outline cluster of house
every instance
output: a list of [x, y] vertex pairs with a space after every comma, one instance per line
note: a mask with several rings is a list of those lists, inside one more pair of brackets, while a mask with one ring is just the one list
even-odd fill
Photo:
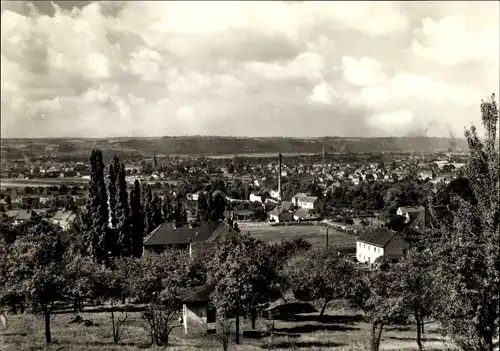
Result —
[[48, 209], [39, 209], [35, 210], [14, 210], [2, 212], [2, 221], [10, 223], [15, 226], [23, 223], [27, 221], [34, 215], [38, 215], [52, 223], [59, 226], [65, 230], [69, 229], [76, 217], [76, 214], [72, 211], [62, 210], [58, 210], [54, 213], [49, 213]]
[[[165, 222], [144, 239], [144, 254], [159, 253], [168, 248], [184, 249], [191, 255], [196, 251], [202, 251], [216, 246], [225, 235], [238, 236], [238, 231], [234, 225], [234, 217], [214, 222], [191, 222], [185, 223]], [[408, 244], [399, 233], [385, 228], [365, 227], [356, 240], [356, 258], [358, 262], [374, 266], [378, 258], [383, 257], [390, 259], [396, 259], [404, 256], [409, 248]], [[183, 304], [182, 313], [182, 324], [186, 333], [191, 329], [197, 330], [201, 327], [206, 331], [213, 331], [215, 320], [215, 312], [210, 304], [210, 291], [204, 286], [199, 286], [183, 290], [181, 295]], [[423, 207], [400, 207], [397, 212], [400, 216], [404, 217], [407, 224], [417, 229], [429, 228], [436, 225], [436, 219]], [[297, 194], [289, 204], [297, 206], [302, 205], [314, 207], [314, 201], [303, 194]], [[241, 218], [246, 218], [242, 213]]]

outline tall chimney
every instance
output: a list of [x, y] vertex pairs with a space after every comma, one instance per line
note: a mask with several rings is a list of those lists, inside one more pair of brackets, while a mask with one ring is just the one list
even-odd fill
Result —
[[281, 199], [282, 193], [281, 185], [282, 169], [282, 156], [280, 152], [279, 155], [279, 166], [278, 173], [279, 171], [278, 178], [278, 193], [279, 199]]

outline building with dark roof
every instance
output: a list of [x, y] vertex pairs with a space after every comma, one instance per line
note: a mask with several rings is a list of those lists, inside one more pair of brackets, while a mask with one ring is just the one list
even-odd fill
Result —
[[169, 222], [165, 222], [152, 231], [149, 235], [144, 238], [143, 247], [145, 254], [153, 252], [160, 253], [164, 250], [171, 248], [188, 250], [191, 255], [194, 249], [198, 250], [213, 247], [227, 235], [238, 235], [237, 231], [229, 224], [223, 221], [202, 221], [198, 222], [184, 223]]
[[391, 230], [379, 228], [368, 228], [361, 233], [357, 240], [356, 249], [356, 256], [358, 261], [360, 262], [373, 264], [377, 258], [382, 257], [397, 258], [403, 256], [406, 252], [408, 248], [408, 245], [402, 237], [400, 233]]
[[396, 213], [398, 216], [402, 216], [405, 217], [405, 223], [410, 223], [414, 221], [421, 212], [425, 210], [423, 206], [418, 206], [420, 207], [400, 207], [398, 208]]

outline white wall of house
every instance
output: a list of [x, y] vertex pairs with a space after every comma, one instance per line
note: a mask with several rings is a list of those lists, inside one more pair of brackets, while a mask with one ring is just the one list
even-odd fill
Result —
[[273, 220], [277, 223], [279, 223], [279, 217], [278, 215], [270, 214], [270, 216], [269, 216], [271, 221], [273, 221]]
[[183, 304], [183, 319], [184, 331], [187, 335], [189, 325], [206, 325], [207, 321], [207, 317], [208, 309], [206, 304], [200, 304]]
[[316, 202], [304, 202], [299, 199], [298, 203], [298, 207], [300, 207], [306, 209], [314, 209], [315, 207]]
[[384, 248], [370, 244], [359, 241], [357, 241], [356, 254], [357, 260], [364, 263], [374, 263], [378, 257], [384, 256]]
[[260, 196], [258, 196], [252, 193], [253, 194], [250, 194], [249, 200], [252, 202], [257, 202], [262, 203], [262, 197]]

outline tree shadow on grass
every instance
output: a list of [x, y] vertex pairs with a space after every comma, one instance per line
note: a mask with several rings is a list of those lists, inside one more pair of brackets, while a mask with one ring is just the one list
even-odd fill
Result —
[[[303, 348], [308, 349], [306, 348], [320, 347], [329, 348], [345, 346], [346, 344], [339, 343], [328, 341], [323, 342], [319, 341], [300, 341], [294, 342], [295, 341], [287, 342], [283, 342], [273, 343], [273, 348], [278, 349], [288, 349]], [[266, 349], [269, 347], [266, 345], [262, 345], [261, 348]]]
[[137, 342], [139, 343], [127, 342], [120, 342], [116, 344], [111, 340], [107, 341], [95, 340], [91, 340], [87, 341], [83, 340], [53, 340], [52, 344], [63, 346], [72, 346], [76, 345], [85, 346], [114, 346], [112, 345], [121, 346], [132, 346], [141, 349], [147, 349], [153, 346], [151, 343], [143, 343]]
[[[422, 341], [425, 342], [438, 342], [443, 341], [446, 339], [436, 337], [432, 337], [426, 338], [427, 337], [422, 337]], [[397, 340], [411, 341], [416, 339], [416, 337], [409, 336], [405, 337], [392, 336], [388, 339]]]
[[280, 328], [276, 328], [276, 331], [280, 332], [291, 333], [297, 333], [301, 334], [306, 333], [310, 333], [318, 331], [346, 331], [359, 330], [359, 328], [348, 327], [340, 325], [317, 325], [308, 324], [299, 326]]
[[402, 332], [415, 331], [413, 330], [415, 329], [410, 326], [396, 326], [392, 327], [387, 327], [387, 329], [385, 330], [390, 331]]
[[[270, 336], [270, 333], [265, 331], [253, 330], [243, 331], [243, 338], [248, 339], [259, 339]], [[299, 338], [301, 335], [297, 333], [289, 333], [281, 331], [276, 330], [275, 333], [275, 337], [279, 337], [283, 336], [291, 338]]]
[[316, 322], [328, 324], [352, 324], [363, 321], [363, 316], [359, 315], [325, 315], [321, 316], [317, 315], [285, 315], [283, 316], [279, 316], [274, 319], [283, 321], [292, 322]]

